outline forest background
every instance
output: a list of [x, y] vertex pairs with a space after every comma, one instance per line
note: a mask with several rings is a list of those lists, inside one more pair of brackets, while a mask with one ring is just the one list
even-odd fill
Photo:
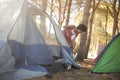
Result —
[[[95, 58], [100, 52], [103, 47], [108, 44], [108, 43], [115, 35], [119, 33], [120, 23], [120, 14], [119, 16], [120, 8], [120, 0], [29, 0], [33, 3], [37, 5], [41, 8], [41, 10], [45, 11], [51, 16], [52, 16], [61, 29], [62, 31], [64, 25], [74, 25], [76, 26], [80, 24], [81, 23], [85, 24], [87, 27], [87, 32], [82, 34], [81, 36], [79, 52], [83, 55], [78, 59], [82, 61], [83, 60], [86, 58], [90, 57], [91, 58]], [[45, 22], [45, 18], [43, 16], [42, 21]], [[42, 23], [40, 24], [45, 24], [43, 23]]]

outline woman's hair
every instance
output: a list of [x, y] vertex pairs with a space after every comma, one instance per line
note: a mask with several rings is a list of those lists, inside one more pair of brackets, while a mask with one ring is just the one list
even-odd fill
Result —
[[79, 29], [85, 32], [87, 31], [87, 29], [86, 25], [82, 24], [79, 24], [77, 27], [77, 29]]

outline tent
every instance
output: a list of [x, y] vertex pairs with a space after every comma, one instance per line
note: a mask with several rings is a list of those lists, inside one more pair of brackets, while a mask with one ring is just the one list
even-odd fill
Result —
[[31, 3], [26, 0], [4, 0], [0, 2], [0, 20], [1, 18], [0, 25], [0, 80], [18, 80], [25, 79], [33, 77], [41, 76], [45, 75], [49, 75], [49, 68], [45, 66], [50, 66], [51, 70], [58, 68], [59, 71], [68, 69], [68, 65], [71, 65], [75, 67], [76, 68], [80, 68], [80, 67], [74, 60], [72, 56], [72, 53], [66, 41], [62, 31], [60, 29], [53, 19], [45, 12], [41, 11], [39, 7], [36, 5]]
[[97, 60], [91, 72], [94, 73], [120, 73], [120, 64], [119, 59], [120, 61], [120, 44], [119, 46], [120, 42], [120, 33], [118, 34], [106, 45], [104, 49], [97, 58]]

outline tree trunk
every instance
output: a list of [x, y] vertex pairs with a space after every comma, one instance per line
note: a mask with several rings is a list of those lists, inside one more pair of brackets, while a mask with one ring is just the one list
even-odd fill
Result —
[[[81, 35], [80, 46], [78, 52], [78, 56], [77, 54], [76, 60], [83, 61], [85, 57], [86, 53], [85, 55], [86, 51], [86, 45], [87, 33], [82, 33]], [[86, 0], [85, 4], [84, 8], [85, 6], [84, 10], [83, 19], [83, 25], [84, 23], [87, 27], [89, 18], [90, 13], [89, 13], [91, 6], [91, 1], [93, 0]]]
[[[54, 16], [52, 15], [53, 11], [53, 4], [54, 0], [51, 0], [50, 11], [50, 16]], [[49, 27], [49, 29], [47, 35], [47, 39], [49, 42], [50, 37], [49, 39], [50, 35], [51, 28], [52, 26], [50, 22]]]
[[106, 37], [105, 43], [106, 45], [108, 41], [107, 38], [107, 28], [108, 18], [108, 14], [109, 10], [108, 12], [108, 6], [106, 4], [107, 9], [106, 18], [105, 29], [105, 31], [106, 35], [105, 33]]
[[[40, 26], [41, 32], [45, 39], [46, 35], [46, 20], [44, 15], [41, 15], [41, 16], [40, 20], [41, 18], [40, 22]], [[42, 11], [46, 11], [47, 4], [47, 0], [41, 0], [42, 2], [42, 6], [41, 7]]]
[[[117, 0], [114, 0], [113, 5], [113, 10], [114, 20], [113, 27], [112, 36], [113, 38], [116, 34], [116, 31], [118, 34], [117, 29], [119, 32], [118, 27], [118, 18], [119, 12], [120, 8], [119, 10], [120, 6], [120, 2], [119, 0], [119, 4], [117, 4]], [[117, 6], [118, 5], [118, 13], [117, 10], [115, 9], [117, 9], [116, 5]]]
[[71, 8], [72, 0], [69, 0], [68, 5], [67, 16], [66, 21], [66, 25], [70, 24], [69, 23], [70, 13]]
[[[98, 6], [99, 5], [100, 1], [97, 4], [95, 3], [95, 0], [92, 0], [93, 1], [93, 5], [92, 6], [94, 7], [92, 8], [92, 12], [89, 20], [89, 24], [88, 24], [88, 34], [87, 34], [87, 41], [86, 41], [86, 53], [85, 53], [85, 58], [87, 58], [88, 55], [88, 52], [89, 52], [90, 42], [91, 42], [91, 35], [92, 35], [92, 24], [93, 24], [94, 15], [96, 9]], [[95, 5], [96, 4], [96, 5]]]
[[62, 12], [61, 7], [61, 0], [58, 0], [59, 6], [59, 17], [58, 22], [61, 27], [62, 24], [61, 20], [62, 22], [62, 15], [61, 17]]

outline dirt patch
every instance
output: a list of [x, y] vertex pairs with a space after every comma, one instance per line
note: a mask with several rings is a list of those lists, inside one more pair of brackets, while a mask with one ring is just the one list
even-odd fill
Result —
[[29, 79], [30, 80], [120, 80], [120, 74], [91, 74], [90, 71], [92, 69], [93, 65], [91, 64], [92, 60], [93, 59], [87, 59], [82, 62], [78, 62], [76, 63], [80, 64], [81, 68], [79, 69], [75, 69], [73, 68], [69, 70], [64, 72], [60, 72], [54, 73], [53, 74], [51, 78], [46, 76], [43, 76], [35, 78]]

